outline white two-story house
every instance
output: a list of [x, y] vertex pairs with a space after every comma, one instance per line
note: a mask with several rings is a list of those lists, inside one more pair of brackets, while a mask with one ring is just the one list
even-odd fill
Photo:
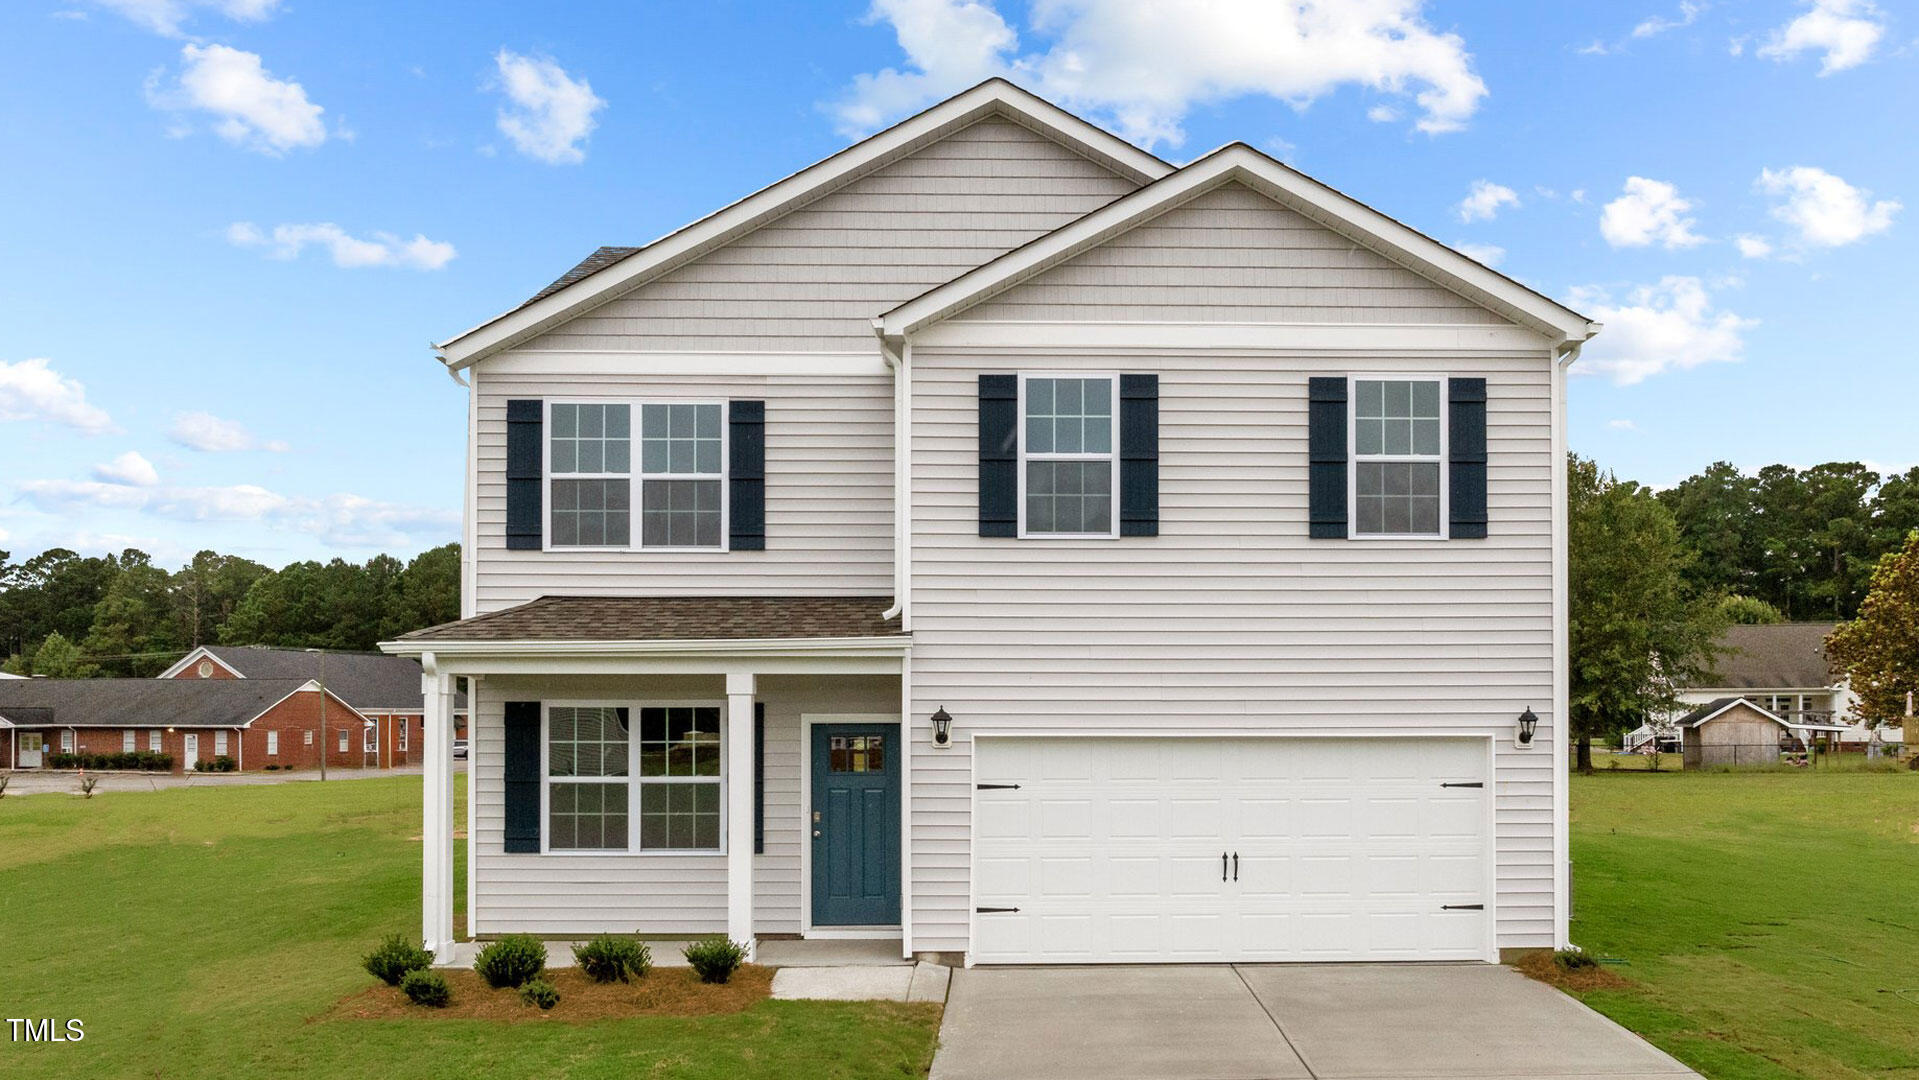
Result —
[[[1566, 369], [1596, 323], [1240, 143], [1176, 167], [1003, 81], [985, 83], [641, 248], [603, 248], [526, 304], [440, 344], [440, 360], [470, 387], [463, 619], [386, 645], [423, 662], [429, 693], [423, 936], [438, 951], [451, 949], [454, 888], [464, 887], [470, 933], [886, 937], [910, 954], [972, 963], [1493, 959], [1567, 942], [1564, 393]], [[448, 724], [455, 676], [472, 680], [472, 797], [466, 822], [453, 822]], [[452, 833], [465, 825], [467, 880], [453, 882]]]

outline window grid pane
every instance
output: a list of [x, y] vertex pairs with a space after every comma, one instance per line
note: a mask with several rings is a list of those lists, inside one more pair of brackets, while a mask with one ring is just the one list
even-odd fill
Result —
[[1113, 519], [1114, 394], [1111, 378], [1043, 378], [1030, 378], [1024, 382], [1025, 530], [1028, 534], [1080, 535], [1111, 535]]
[[[1441, 425], [1442, 394], [1437, 379], [1407, 379], [1403, 380], [1355, 380], [1353, 397], [1354, 525], [1356, 535], [1440, 535]], [[1393, 457], [1400, 460], [1368, 460]]]
[[627, 546], [630, 539], [630, 482], [625, 479], [553, 479], [550, 485], [552, 532], [552, 543], [557, 546]]
[[1106, 460], [1092, 461], [1028, 461], [1027, 466], [1027, 531], [1043, 533], [1110, 533], [1112, 520], [1111, 463]]

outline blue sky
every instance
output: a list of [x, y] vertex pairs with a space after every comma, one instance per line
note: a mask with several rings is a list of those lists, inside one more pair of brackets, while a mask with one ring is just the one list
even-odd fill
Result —
[[457, 537], [465, 399], [426, 345], [514, 305], [599, 244], [640, 244], [839, 149], [858, 134], [993, 74], [1007, 74], [1179, 162], [1242, 139], [1606, 322], [1572, 395], [1572, 447], [1628, 476], [1663, 485], [1722, 458], [1746, 467], [1843, 459], [1902, 469], [1914, 464], [1912, 348], [1901, 328], [1913, 298], [1919, 141], [1911, 137], [1919, 27], [1905, 7], [1859, 0], [1645, 0], [1546, 4], [1397, 0], [1290, 7], [1107, 0], [886, 0], [792, 5], [466, 2], [441, 6], [281, 0], [19, 0], [0, 11], [11, 60], [0, 77], [0, 550], [145, 548], [170, 565], [207, 546], [268, 561], [418, 550]]

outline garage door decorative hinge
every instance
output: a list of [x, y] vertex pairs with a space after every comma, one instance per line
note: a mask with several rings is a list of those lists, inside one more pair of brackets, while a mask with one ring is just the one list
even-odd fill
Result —
[[1484, 788], [1484, 783], [1480, 781], [1472, 781], [1470, 782], [1442, 782], [1440, 786], [1443, 788]]
[[975, 785], [977, 790], [998, 790], [1007, 789], [1016, 790], [1020, 789], [1020, 785], [1016, 783], [1012, 784], [994, 783], [980, 783]]
[[1452, 904], [1442, 905], [1441, 911], [1462, 910], [1471, 910], [1475, 911], [1484, 910], [1484, 903], [1475, 903], [1473, 904]]
[[1017, 913], [1020, 909], [1017, 907], [976, 907], [976, 913]]

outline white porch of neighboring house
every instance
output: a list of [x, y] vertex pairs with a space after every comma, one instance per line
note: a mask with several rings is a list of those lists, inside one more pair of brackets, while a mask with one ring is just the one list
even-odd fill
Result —
[[[907, 799], [912, 733], [903, 722], [910, 639], [883, 615], [887, 598], [549, 598], [410, 635], [382, 648], [421, 659], [426, 692], [422, 939], [443, 963], [455, 955], [453, 833], [463, 824], [468, 838], [466, 905], [468, 938], [522, 932], [565, 941], [616, 932], [691, 938], [722, 934], [755, 950], [757, 937], [897, 937], [900, 956], [910, 955]], [[470, 792], [465, 823], [454, 822], [451, 715], [455, 680], [468, 679]]]

